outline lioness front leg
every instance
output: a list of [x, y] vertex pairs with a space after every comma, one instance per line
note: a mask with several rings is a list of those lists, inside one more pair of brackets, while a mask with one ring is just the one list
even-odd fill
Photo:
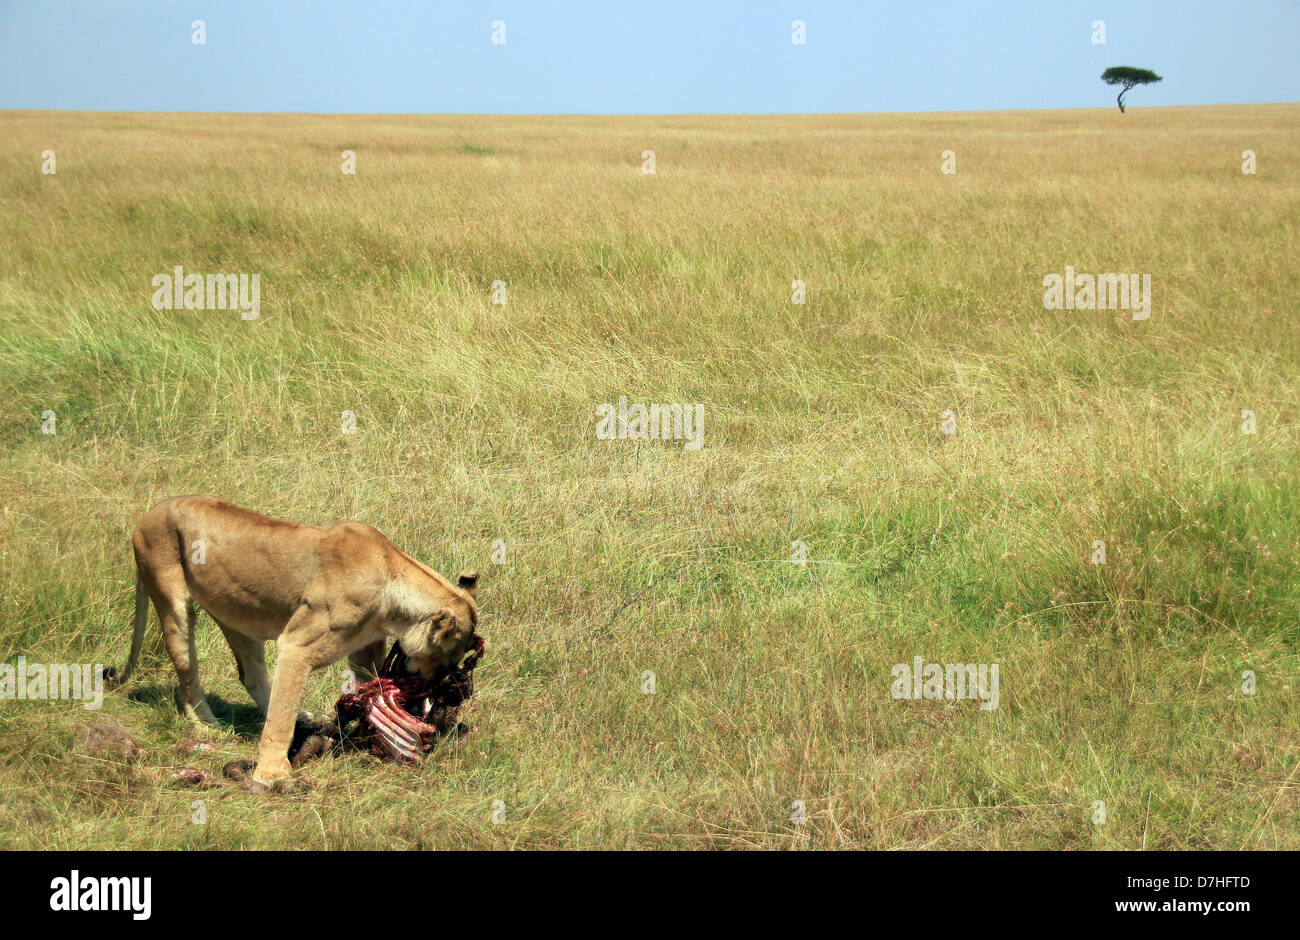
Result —
[[349, 655], [349, 662], [360, 683], [377, 677], [386, 654], [385, 641], [381, 639], [363, 647], [355, 652]]
[[313, 670], [333, 663], [349, 650], [339, 638], [356, 634], [365, 611], [363, 606], [354, 606], [351, 610], [343, 603], [320, 603], [313, 607], [308, 600], [289, 618], [277, 642], [277, 663], [253, 781], [268, 787], [286, 778], [291, 770], [288, 754], [293, 738], [298, 711], [309, 677]]
[[231, 629], [217, 622], [236, 660], [239, 679], [264, 717], [268, 713], [271, 691], [271, 685], [266, 668], [264, 642]]
[[268, 787], [288, 776], [290, 769], [288, 751], [291, 744], [298, 707], [313, 668], [302, 650], [288, 646], [280, 651], [273, 680], [268, 711], [260, 741], [258, 760], [252, 779]]

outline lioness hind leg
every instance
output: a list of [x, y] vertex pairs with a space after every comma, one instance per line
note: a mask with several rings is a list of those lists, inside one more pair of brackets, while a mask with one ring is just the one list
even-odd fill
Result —
[[199, 680], [197, 652], [193, 630], [195, 610], [186, 585], [183, 570], [178, 566], [172, 571], [153, 571], [146, 582], [161, 623], [165, 645], [179, 679], [181, 701], [186, 717], [214, 725], [217, 719], [206, 702], [204, 691]]
[[267, 714], [271, 693], [271, 687], [266, 665], [264, 641], [246, 635], [218, 623], [236, 661], [239, 679], [263, 716]]

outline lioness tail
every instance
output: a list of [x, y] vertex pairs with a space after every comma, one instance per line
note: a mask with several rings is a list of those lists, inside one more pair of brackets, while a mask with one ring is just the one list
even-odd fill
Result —
[[103, 671], [104, 682], [120, 685], [125, 683], [136, 668], [141, 650], [148, 617], [148, 595], [141, 576], [137, 571], [134, 628], [128, 661], [120, 672], [111, 666]]

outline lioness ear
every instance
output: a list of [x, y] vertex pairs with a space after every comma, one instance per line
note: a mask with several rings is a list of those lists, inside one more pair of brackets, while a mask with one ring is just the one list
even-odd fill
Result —
[[460, 589], [464, 590], [473, 597], [476, 595], [477, 584], [479, 575], [477, 571], [467, 571], [460, 574], [458, 578], [457, 585]]
[[448, 610], [444, 608], [431, 617], [429, 623], [429, 634], [430, 644], [434, 644], [444, 639], [455, 623], [455, 616]]

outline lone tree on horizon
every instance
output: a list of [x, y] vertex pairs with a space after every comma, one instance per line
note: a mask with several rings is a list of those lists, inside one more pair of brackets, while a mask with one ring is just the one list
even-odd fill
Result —
[[1125, 113], [1124, 97], [1135, 85], [1145, 85], [1160, 82], [1162, 77], [1149, 70], [1126, 66], [1109, 67], [1102, 73], [1101, 78], [1104, 82], [1110, 85], [1123, 85], [1122, 89], [1117, 97], [1117, 102], [1120, 112]]

